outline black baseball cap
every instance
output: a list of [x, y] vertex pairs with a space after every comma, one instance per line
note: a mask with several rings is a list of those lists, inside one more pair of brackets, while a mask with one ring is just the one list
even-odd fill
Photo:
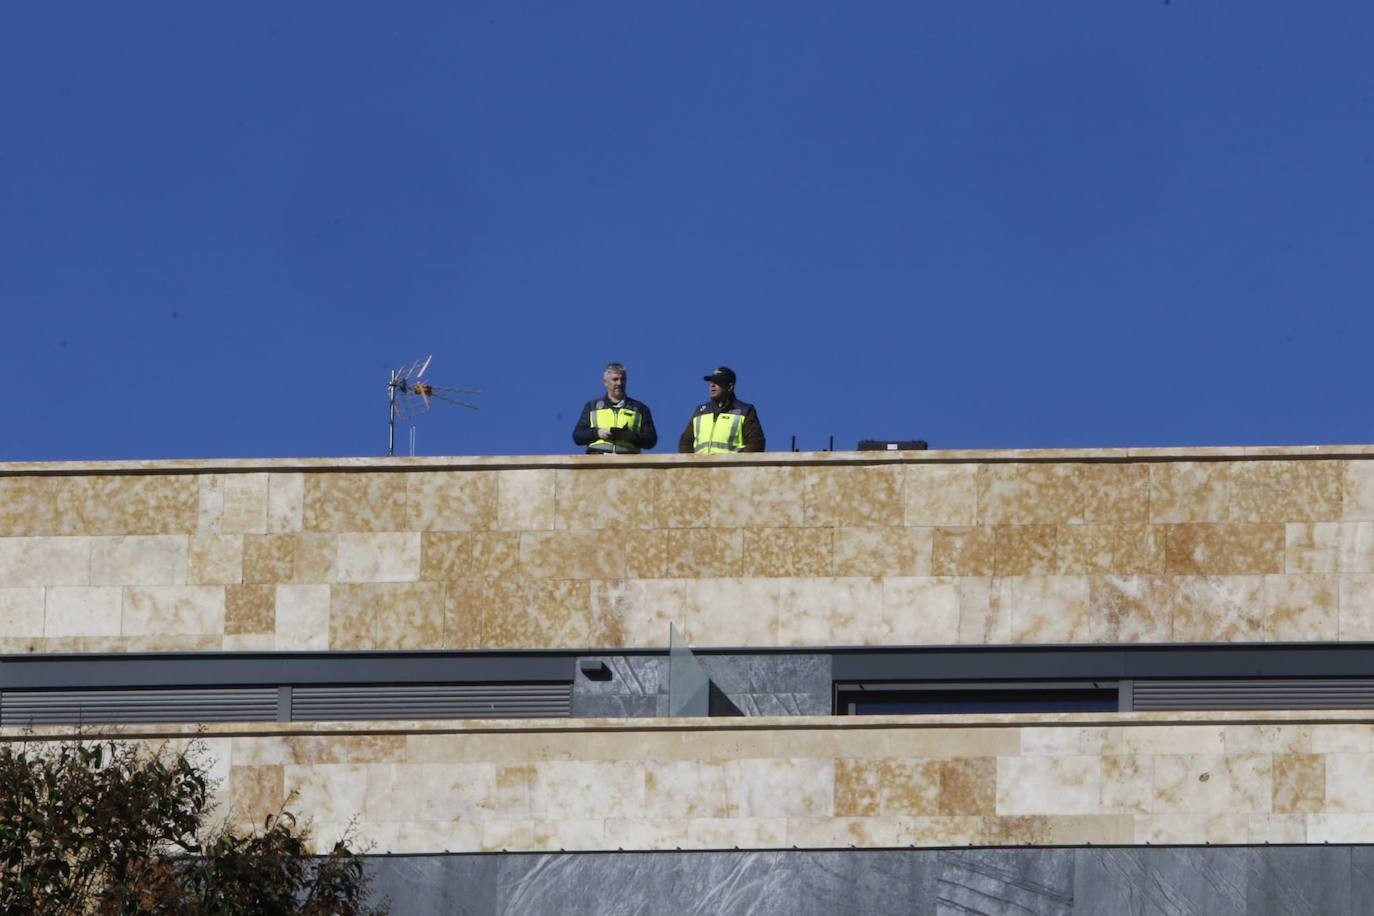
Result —
[[718, 367], [711, 373], [703, 377], [703, 381], [714, 382], [722, 386], [736, 383], [736, 375], [734, 371], [727, 367]]

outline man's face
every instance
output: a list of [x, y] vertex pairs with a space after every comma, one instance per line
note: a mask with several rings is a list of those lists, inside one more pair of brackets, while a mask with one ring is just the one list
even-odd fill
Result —
[[708, 383], [708, 389], [710, 398], [714, 400], [719, 400], [724, 394], [730, 390], [733, 386], [723, 386], [713, 381]]
[[602, 378], [609, 398], [617, 402], [625, 398], [627, 374], [622, 371], [607, 371]]

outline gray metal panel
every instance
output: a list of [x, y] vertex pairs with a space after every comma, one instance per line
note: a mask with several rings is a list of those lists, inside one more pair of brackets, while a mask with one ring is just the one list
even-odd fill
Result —
[[0, 694], [0, 725], [8, 727], [45, 724], [90, 723], [229, 722], [271, 721], [276, 718], [277, 692], [275, 688], [222, 688], [179, 690], [10, 691]]
[[399, 719], [520, 718], [565, 717], [571, 716], [572, 684], [552, 685], [454, 685], [295, 687], [292, 692], [292, 721]]
[[1135, 711], [1203, 710], [1245, 710], [1374, 708], [1374, 679], [1362, 678], [1302, 679], [1135, 681], [1132, 690], [1132, 706]]

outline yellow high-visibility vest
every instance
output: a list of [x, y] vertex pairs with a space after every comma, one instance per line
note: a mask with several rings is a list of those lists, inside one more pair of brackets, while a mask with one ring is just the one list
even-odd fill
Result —
[[[625, 406], [618, 409], [611, 406], [605, 400], [598, 400], [589, 416], [590, 427], [594, 430], [601, 428], [618, 428], [629, 429], [637, 434], [642, 430], [643, 414], [629, 406], [628, 399]], [[640, 453], [640, 447], [628, 441], [596, 439], [589, 447], [592, 451], [612, 453]]]
[[715, 414], [709, 406], [704, 406], [693, 418], [694, 452], [698, 454], [715, 454], [741, 452], [744, 448], [743, 424], [748, 407], [737, 403], [729, 409]]

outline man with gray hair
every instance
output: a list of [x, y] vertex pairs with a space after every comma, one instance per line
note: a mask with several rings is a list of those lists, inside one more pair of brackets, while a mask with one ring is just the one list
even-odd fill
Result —
[[608, 364], [603, 374], [606, 396], [589, 401], [583, 408], [573, 432], [573, 440], [578, 445], [585, 446], [588, 454], [634, 454], [657, 445], [657, 436], [649, 406], [626, 395], [627, 373], [623, 364], [613, 362]]

